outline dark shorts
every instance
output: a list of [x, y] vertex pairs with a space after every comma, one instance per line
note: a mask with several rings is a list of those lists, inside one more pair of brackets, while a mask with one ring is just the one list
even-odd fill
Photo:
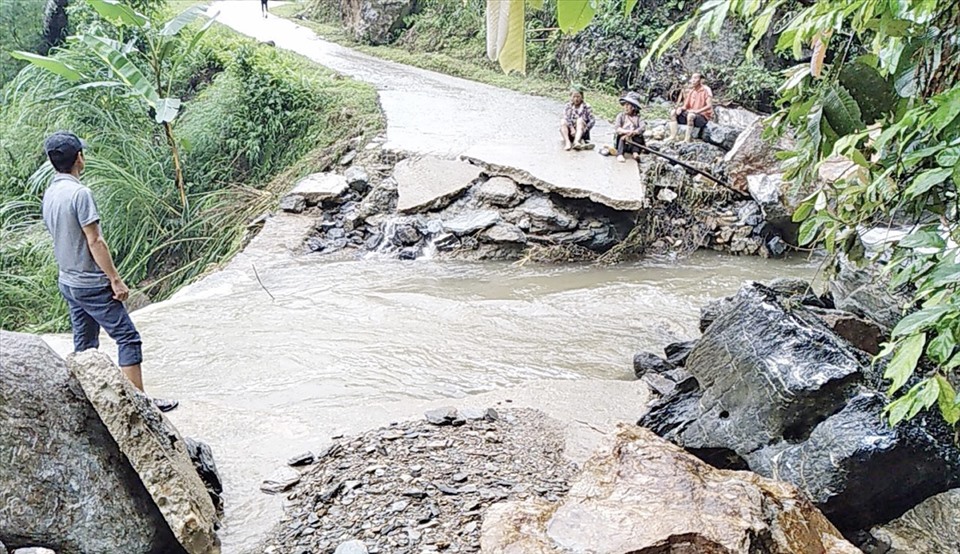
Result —
[[99, 348], [99, 337], [101, 326], [118, 345], [118, 360], [120, 366], [130, 366], [142, 363], [141, 339], [124, 305], [113, 298], [112, 287], [88, 288], [71, 287], [60, 283], [59, 288], [68, 305], [74, 338], [75, 352]]
[[[693, 126], [699, 128], [704, 128], [707, 124], [708, 120], [701, 114], [695, 114], [693, 120]], [[687, 125], [688, 118], [687, 116], [688, 112], [684, 109], [677, 117], [677, 122], [682, 125]]]

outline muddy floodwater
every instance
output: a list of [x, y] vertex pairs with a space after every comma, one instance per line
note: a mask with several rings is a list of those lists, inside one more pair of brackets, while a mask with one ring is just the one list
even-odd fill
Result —
[[[763, 260], [701, 253], [678, 262], [654, 261], [612, 267], [445, 263], [427, 260], [408, 262], [371, 259], [331, 262], [316, 256], [280, 258], [258, 271], [263, 285], [242, 269], [243, 261], [167, 301], [134, 313], [134, 318], [145, 339], [145, 382], [152, 394], [180, 399], [182, 407], [170, 416], [184, 434], [201, 438], [212, 446], [226, 486], [226, 520], [222, 535], [226, 552], [237, 552], [263, 534], [281, 514], [281, 499], [259, 493], [259, 482], [292, 455], [321, 446], [336, 434], [357, 432], [419, 413], [420, 406], [435, 399], [456, 399], [535, 381], [591, 379], [632, 380], [631, 356], [641, 349], [659, 351], [666, 343], [696, 337], [699, 307], [708, 300], [734, 292], [743, 281], [787, 276], [812, 277], [817, 265], [805, 260]], [[61, 350], [70, 348], [65, 336], [51, 339]]]

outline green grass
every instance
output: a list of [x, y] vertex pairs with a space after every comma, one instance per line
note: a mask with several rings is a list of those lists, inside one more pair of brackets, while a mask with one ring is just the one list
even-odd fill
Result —
[[[292, 20], [298, 24], [309, 28], [322, 38], [380, 58], [524, 93], [553, 99], [564, 102], [568, 100], [570, 83], [543, 75], [504, 74], [497, 65], [487, 59], [475, 48], [465, 45], [450, 44], [446, 46], [443, 53], [416, 51], [393, 45], [375, 46], [359, 43], [341, 26], [296, 17], [303, 12], [303, 4], [291, 3], [270, 9], [272, 14]], [[612, 120], [621, 110], [617, 95], [589, 89], [584, 92], [588, 102], [599, 116]], [[648, 118], [666, 117], [666, 110], [658, 106], [651, 106], [643, 112]]]

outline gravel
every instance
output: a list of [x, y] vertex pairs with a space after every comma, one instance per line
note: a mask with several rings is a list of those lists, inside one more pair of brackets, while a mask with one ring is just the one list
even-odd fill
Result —
[[438, 552], [478, 552], [482, 515], [491, 504], [505, 500], [536, 498], [557, 502], [566, 492], [577, 467], [563, 457], [563, 434], [557, 423], [535, 410], [502, 410], [494, 420], [446, 413], [442, 418], [430, 417], [442, 425], [435, 425], [423, 420], [397, 424], [333, 442], [304, 473], [300, 483], [288, 496], [285, 516], [256, 551], [276, 554], [333, 553], [347, 542], [351, 552], [362, 552], [355, 541], [360, 541], [370, 554]]

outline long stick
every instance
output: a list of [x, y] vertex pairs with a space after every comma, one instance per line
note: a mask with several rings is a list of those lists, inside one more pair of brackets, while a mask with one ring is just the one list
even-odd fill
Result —
[[629, 138], [625, 138], [626, 142], [648, 153], [664, 158], [673, 165], [678, 165], [688, 170], [696, 173], [734, 192], [743, 197], [749, 196], [747, 194], [734, 188], [726, 182], [712, 175], [681, 160], [674, 158], [659, 151], [633, 141]]
[[251, 264], [254, 273], [257, 280], [261, 287], [270, 297], [272, 301], [275, 301], [275, 298], [270, 291], [266, 288], [261, 279], [254, 264]]

